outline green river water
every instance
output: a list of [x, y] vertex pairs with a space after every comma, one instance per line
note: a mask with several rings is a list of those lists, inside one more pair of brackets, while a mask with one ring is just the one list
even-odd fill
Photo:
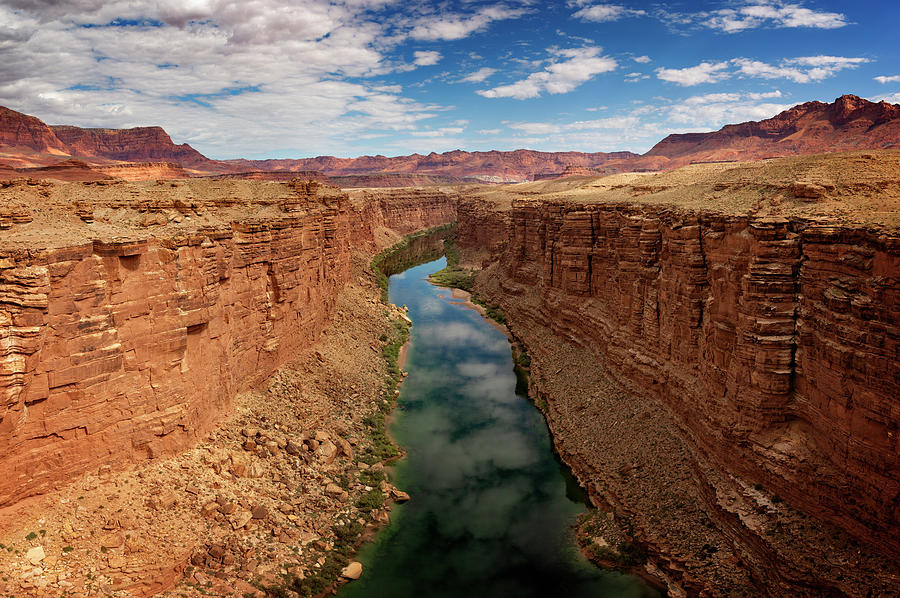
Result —
[[647, 598], [660, 596], [637, 577], [594, 567], [578, 550], [573, 531], [578, 516], [586, 510], [584, 494], [564, 466], [554, 455], [544, 418], [527, 398], [526, 385], [515, 374], [510, 344], [504, 334], [477, 313], [451, 298], [450, 291], [428, 284], [427, 275], [445, 266], [444, 258], [390, 276], [390, 302], [408, 306], [413, 325], [405, 369], [410, 373], [403, 386], [390, 432], [409, 455], [394, 466], [393, 482], [412, 496], [411, 502], [393, 507], [391, 523], [358, 555], [364, 566], [363, 577], [342, 587], [338, 595], [344, 598], [465, 597], [604, 597]]

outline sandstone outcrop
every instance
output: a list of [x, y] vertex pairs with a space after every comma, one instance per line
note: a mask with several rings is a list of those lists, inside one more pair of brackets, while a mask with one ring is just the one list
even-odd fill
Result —
[[377, 226], [387, 228], [404, 235], [441, 223], [448, 223], [456, 220], [459, 193], [449, 188], [434, 187], [425, 189], [411, 188], [402, 188], [374, 190], [351, 190], [348, 196], [364, 210], [363, 222], [375, 222]]
[[93, 166], [94, 170], [110, 177], [128, 181], [179, 179], [188, 178], [189, 174], [180, 164], [169, 162], [123, 162], [123, 163]]
[[19, 168], [11, 178], [24, 177], [38, 179], [49, 179], [65, 181], [75, 181], [90, 182], [112, 178], [111, 176], [95, 168], [83, 161], [74, 159], [67, 159], [48, 166], [24, 168]]
[[811, 224], [791, 220], [692, 216], [651, 209], [523, 202], [513, 204], [504, 267], [511, 283], [540, 287], [547, 312], [555, 315], [553, 324], [593, 345], [611, 367], [645, 392], [659, 394], [707, 450], [721, 457], [728, 470], [741, 472], [821, 516], [835, 518], [861, 536], [879, 537], [899, 552], [900, 481], [897, 477], [896, 399], [900, 394], [898, 371], [900, 238], [827, 223]]
[[329, 178], [333, 183], [344, 188], [420, 187], [424, 186], [447, 185], [471, 183], [478, 183], [478, 179], [470, 179], [439, 174], [401, 173], [373, 173], [369, 174], [333, 175]]
[[236, 181], [131, 184], [103, 181], [93, 184], [55, 184], [20, 181], [0, 190], [0, 205], [13, 216], [0, 244], [0, 466], [5, 474], [0, 482], [0, 506], [38, 494], [102, 464], [120, 464], [185, 449], [207, 431], [228, 407], [235, 392], [255, 383], [314, 343], [331, 315], [336, 293], [347, 281], [351, 248], [370, 247], [379, 226], [407, 232], [447, 222], [455, 215], [455, 195], [436, 192], [352, 199], [315, 181], [295, 181], [289, 184]]
[[268, 171], [257, 170], [253, 171], [247, 171], [214, 175], [214, 178], [223, 179], [258, 180], [287, 182], [297, 178], [305, 180], [314, 180], [324, 183], [329, 183], [336, 184], [331, 179], [321, 172], [312, 170], [306, 171], [286, 171], [278, 170]]
[[90, 164], [80, 159], [67, 159], [48, 166], [19, 168], [6, 170], [0, 168], [0, 177], [9, 179], [22, 178], [48, 179], [66, 181], [92, 182], [102, 180], [118, 179], [131, 181], [190, 178], [190, 174], [178, 164], [170, 162], [121, 162], [97, 164]]
[[[733, 497], [763, 489], [803, 512], [846, 531], [892, 561], [900, 554], [900, 453], [897, 434], [900, 387], [900, 237], [896, 218], [900, 189], [889, 174], [900, 162], [896, 152], [879, 154], [880, 167], [851, 154], [822, 163], [820, 159], [775, 163], [760, 172], [711, 166], [718, 179], [693, 185], [679, 201], [665, 175], [589, 188], [509, 200], [510, 190], [498, 201], [463, 199], [459, 209], [460, 246], [486, 250], [491, 278], [480, 278], [476, 288], [502, 307], [514, 332], [525, 340], [533, 359], [566, 368], [566, 362], [555, 362], [538, 343], [549, 336], [564, 339], [592, 355], [590, 367], [620, 384], [634, 400], [665, 409], [687, 442], [695, 466], [685, 474], [699, 482], [705, 510], [725, 534], [766, 592], [788, 596], [799, 587], [852, 594], [850, 577], [842, 584], [813, 551], [827, 551], [826, 544], [803, 544], [799, 536], [792, 541], [806, 557], [781, 558], [779, 551], [791, 549], [759, 526], [762, 517]], [[602, 430], [606, 424], [576, 419], [591, 412], [590, 390], [544, 393], [558, 448], [597, 496], [614, 501], [617, 479], [667, 465], [636, 460], [617, 465], [618, 477], [599, 448], [604, 441], [584, 430]], [[861, 183], [882, 180], [879, 219], [865, 224], [853, 219], [852, 205], [871, 198], [844, 185], [829, 192], [832, 214], [813, 214], [807, 198], [794, 198], [791, 208], [769, 190], [774, 206], [754, 205], [757, 216], [713, 202], [733, 172], [748, 192], [756, 184], [770, 187], [786, 168], [796, 173], [812, 166], [833, 177], [843, 172]], [[639, 436], [655, 416], [650, 406], [624, 434], [655, 446], [661, 436]], [[674, 553], [673, 529], [654, 540]], [[553, 371], [538, 375], [538, 381], [552, 388]], [[717, 586], [695, 580], [694, 591]], [[564, 379], [571, 389], [577, 375], [569, 372]], [[696, 182], [704, 172], [695, 168], [690, 174]], [[624, 511], [635, 512], [625, 497]]]

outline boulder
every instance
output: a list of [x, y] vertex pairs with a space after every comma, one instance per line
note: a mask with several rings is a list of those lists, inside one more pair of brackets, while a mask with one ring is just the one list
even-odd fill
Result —
[[357, 561], [353, 561], [343, 568], [341, 574], [343, 578], [354, 580], [359, 579], [362, 573], [362, 564]]
[[26, 559], [29, 563], [33, 565], [37, 565], [44, 560], [45, 556], [45, 552], [42, 546], [38, 546], [28, 550], [26, 554]]

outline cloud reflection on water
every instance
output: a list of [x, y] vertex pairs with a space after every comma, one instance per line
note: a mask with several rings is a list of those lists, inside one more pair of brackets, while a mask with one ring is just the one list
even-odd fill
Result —
[[423, 269], [416, 268], [404, 279], [392, 279], [391, 297], [395, 303], [408, 304], [414, 324], [412, 349], [406, 367], [411, 372], [403, 386], [399, 410], [391, 431], [409, 454], [396, 468], [396, 484], [412, 494], [412, 501], [394, 509], [394, 523], [364, 555], [365, 576], [341, 589], [342, 596], [440, 597], [477, 596], [494, 597], [597, 596], [646, 598], [642, 585], [629, 578], [592, 568], [579, 554], [569, 529], [583, 506], [566, 498], [566, 481], [553, 454], [542, 415], [524, 398], [515, 394], [516, 382], [509, 340], [474, 311], [453, 303], [446, 293], [421, 280]]

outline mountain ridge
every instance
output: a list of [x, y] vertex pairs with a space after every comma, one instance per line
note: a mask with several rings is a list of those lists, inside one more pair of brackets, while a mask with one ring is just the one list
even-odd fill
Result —
[[[309, 158], [250, 160], [246, 159], [212, 160], [188, 144], [175, 144], [166, 131], [158, 126], [119, 129], [48, 125], [35, 117], [0, 106], [0, 165], [10, 168], [50, 167], [61, 161], [74, 158], [84, 162], [87, 168], [118, 163], [167, 162], [182, 166], [191, 177], [255, 172], [258, 178], [271, 171], [273, 180], [282, 180], [292, 172], [317, 171], [327, 176], [412, 175], [445, 176], [455, 179], [502, 183], [567, 176], [573, 173], [602, 175], [628, 171], [667, 170], [695, 162], [725, 162], [864, 149], [900, 149], [900, 105], [866, 100], [848, 93], [829, 103], [814, 101], [798, 104], [768, 119], [726, 125], [716, 131], [673, 134], [664, 138], [643, 155], [627, 151], [586, 153], [573, 151], [547, 152], [526, 149], [478, 151], [451, 150], [447, 152], [387, 157], [380, 154], [347, 158], [320, 156]], [[407, 176], [396, 176], [396, 182], [412, 180]]]

